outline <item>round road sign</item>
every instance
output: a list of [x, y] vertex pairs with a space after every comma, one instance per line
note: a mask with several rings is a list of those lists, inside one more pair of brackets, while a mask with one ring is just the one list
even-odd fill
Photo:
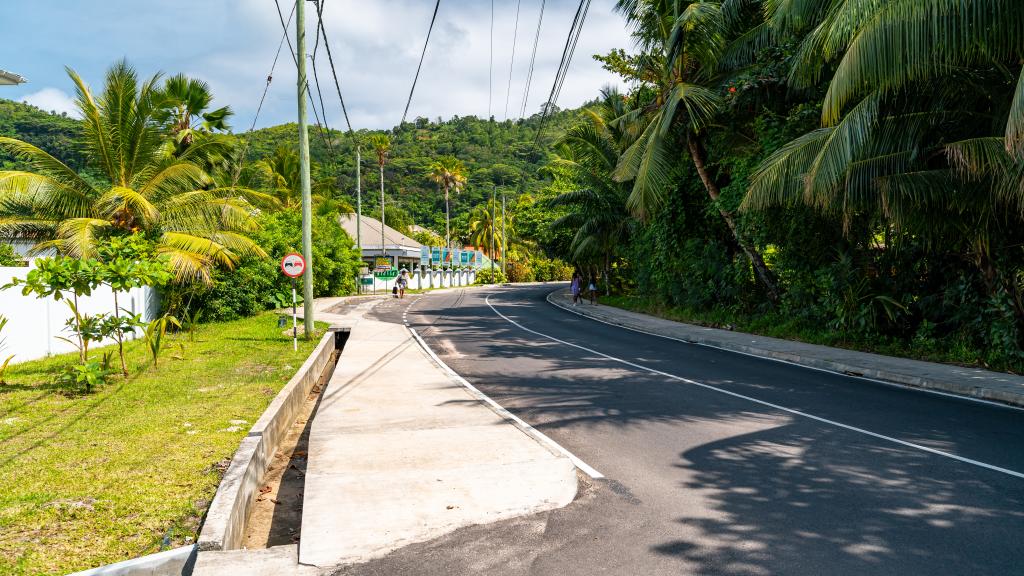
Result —
[[302, 256], [296, 253], [290, 253], [283, 258], [281, 262], [281, 268], [284, 274], [292, 278], [296, 278], [302, 275], [305, 269], [306, 264]]

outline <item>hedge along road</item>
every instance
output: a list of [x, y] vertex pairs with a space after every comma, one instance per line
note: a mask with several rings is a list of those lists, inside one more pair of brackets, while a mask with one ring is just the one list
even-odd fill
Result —
[[[437, 542], [419, 545], [344, 574], [419, 566], [423, 573], [608, 574], [1001, 574], [1020, 573], [1024, 528], [1024, 411], [902, 389], [642, 334], [591, 321], [552, 307], [543, 300], [552, 287], [534, 286], [431, 294], [410, 306], [405, 318], [446, 363], [489, 396], [606, 476], [595, 480], [581, 476], [586, 487], [573, 505], [532, 518], [464, 530]], [[393, 321], [402, 322], [402, 311], [395, 308]]]

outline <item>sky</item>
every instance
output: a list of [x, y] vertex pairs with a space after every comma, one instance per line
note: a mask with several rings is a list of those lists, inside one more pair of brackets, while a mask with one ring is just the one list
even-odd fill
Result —
[[[143, 75], [184, 73], [208, 81], [215, 96], [214, 107], [230, 105], [236, 114], [231, 123], [236, 133], [250, 128], [283, 32], [274, 0], [1, 0], [0, 21], [7, 23], [0, 53], [0, 68], [26, 76], [28, 84], [0, 88], [0, 97], [28, 102], [44, 109], [74, 113], [73, 87], [63, 67], [72, 67], [98, 92], [106, 69], [124, 56]], [[430, 0], [324, 0], [324, 24], [353, 128], [389, 129], [400, 121], [435, 3]], [[488, 115], [491, 2], [484, 0], [442, 0], [408, 118]], [[490, 111], [499, 121], [507, 117], [520, 117], [525, 79], [542, 0], [494, 0], [494, 49]], [[558, 105], [571, 108], [596, 97], [601, 87], [620, 83], [591, 56], [633, 45], [622, 19], [612, 9], [615, 0], [593, 0]], [[526, 115], [535, 113], [548, 96], [578, 2], [574, 0], [547, 0]], [[297, 116], [295, 96], [296, 70], [286, 44], [277, 65], [256, 128], [294, 121]], [[317, 66], [329, 126], [344, 129], [344, 122], [325, 53], [321, 46]], [[307, 39], [311, 53], [315, 31], [315, 11], [312, 2], [307, 3]], [[285, 20], [294, 2], [280, 0]], [[518, 33], [515, 29], [517, 3], [519, 7]], [[511, 61], [515, 33], [515, 61]], [[289, 30], [294, 40], [294, 21]]]

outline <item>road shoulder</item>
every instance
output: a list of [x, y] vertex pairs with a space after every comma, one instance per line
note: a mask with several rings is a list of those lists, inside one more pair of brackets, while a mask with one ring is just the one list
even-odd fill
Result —
[[759, 357], [884, 383], [912, 387], [930, 391], [1015, 406], [1024, 406], [1024, 377], [985, 370], [892, 357], [687, 324], [608, 306], [593, 306], [588, 303], [573, 305], [568, 290], [560, 289], [548, 294], [547, 301], [552, 305], [572, 313], [605, 323], [640, 332]]

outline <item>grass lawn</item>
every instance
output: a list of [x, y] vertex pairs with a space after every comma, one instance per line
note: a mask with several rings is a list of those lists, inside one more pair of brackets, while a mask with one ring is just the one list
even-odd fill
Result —
[[277, 327], [277, 315], [271, 313], [235, 322], [204, 324], [197, 329], [194, 342], [184, 333], [169, 338], [157, 368], [153, 367], [143, 340], [126, 345], [130, 375], [127, 379], [116, 377], [90, 395], [74, 395], [53, 384], [53, 374], [77, 360], [77, 353], [12, 365], [0, 390], [0, 575], [64, 574], [192, 542], [225, 467], [247, 431], [312, 350], [317, 342], [299, 340], [299, 352], [293, 352], [291, 341]]

